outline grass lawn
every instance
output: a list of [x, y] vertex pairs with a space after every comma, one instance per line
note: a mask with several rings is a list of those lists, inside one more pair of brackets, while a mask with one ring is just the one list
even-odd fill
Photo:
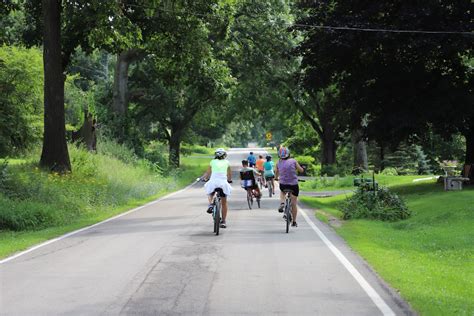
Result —
[[[318, 177], [312, 180], [300, 183], [301, 190], [306, 191], [320, 191], [343, 190], [349, 190], [354, 189], [353, 181], [356, 176], [352, 176], [340, 177], [337, 176], [333, 177]], [[409, 184], [413, 183], [413, 180], [417, 179], [433, 177], [429, 175], [418, 175], [398, 176], [380, 175], [376, 175], [375, 178], [379, 185], [388, 186], [390, 187], [405, 184]], [[363, 178], [372, 179], [372, 174], [367, 174]]]
[[[62, 177], [44, 172], [27, 160], [9, 159], [9, 178], [6, 183], [8, 196], [0, 192], [0, 259], [37, 244], [77, 229], [88, 226], [149, 202], [166, 194], [184, 187], [190, 183], [203, 173], [208, 160], [185, 158], [179, 171], [173, 172], [167, 176], [160, 176], [141, 165], [128, 165], [116, 159], [100, 155], [90, 155], [76, 149], [70, 149], [73, 165], [73, 174]], [[29, 220], [34, 220], [35, 224], [28, 224]]]
[[[474, 315], [474, 187], [469, 187], [462, 191], [452, 192], [444, 192], [441, 186], [432, 182], [403, 184], [407, 178], [392, 182], [392, 189], [405, 199], [409, 208], [413, 211], [412, 217], [406, 220], [397, 222], [383, 222], [364, 220], [354, 220], [346, 221], [336, 230], [387, 282], [400, 291], [401, 295], [422, 315]], [[317, 217], [327, 222], [329, 214], [340, 218], [339, 203], [346, 197], [337, 196], [329, 198], [320, 198], [302, 197], [302, 201], [315, 208], [323, 211], [316, 211]]]

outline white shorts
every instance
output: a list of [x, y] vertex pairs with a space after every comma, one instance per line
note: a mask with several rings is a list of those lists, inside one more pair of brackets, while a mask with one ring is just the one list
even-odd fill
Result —
[[213, 193], [216, 188], [221, 188], [226, 196], [230, 195], [232, 190], [232, 189], [231, 185], [227, 182], [227, 175], [213, 174], [212, 173], [210, 180], [206, 183], [204, 187], [207, 195], [209, 195]]

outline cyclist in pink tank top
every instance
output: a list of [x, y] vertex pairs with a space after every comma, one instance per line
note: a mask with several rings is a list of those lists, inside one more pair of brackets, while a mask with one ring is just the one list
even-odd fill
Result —
[[281, 204], [278, 210], [279, 212], [283, 212], [285, 196], [284, 190], [292, 190], [291, 194], [292, 210], [293, 221], [292, 226], [296, 227], [297, 225], [296, 221], [297, 211], [297, 198], [299, 194], [299, 189], [297, 173], [298, 172], [302, 173], [304, 170], [294, 158], [290, 158], [290, 153], [288, 149], [284, 147], [280, 147], [278, 154], [280, 158], [277, 164], [276, 169], [276, 175], [275, 180], [279, 180], [280, 186], [280, 200]]

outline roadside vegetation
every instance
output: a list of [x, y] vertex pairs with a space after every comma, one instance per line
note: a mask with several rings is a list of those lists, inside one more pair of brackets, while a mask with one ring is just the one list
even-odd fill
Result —
[[474, 188], [470, 187], [460, 192], [444, 192], [442, 186], [434, 181], [415, 183], [407, 183], [402, 179], [393, 178], [388, 183], [391, 190], [402, 198], [411, 212], [411, 216], [405, 220], [395, 221], [378, 221], [363, 219], [343, 220], [343, 209], [347, 199], [351, 194], [325, 198], [302, 197], [302, 201], [316, 209], [316, 215], [319, 219], [332, 224], [337, 232], [388, 282], [422, 315], [472, 315], [474, 311], [474, 254]]
[[149, 160], [139, 158], [128, 148], [108, 140], [100, 144], [102, 149], [99, 153], [95, 154], [75, 145], [68, 146], [74, 173], [63, 175], [48, 172], [38, 167], [37, 153], [32, 152], [21, 159], [0, 159], [0, 257], [4, 257], [12, 253], [26, 248], [37, 243], [74, 229], [92, 224], [186, 186], [203, 173], [205, 162], [189, 157], [180, 169], [171, 169]]

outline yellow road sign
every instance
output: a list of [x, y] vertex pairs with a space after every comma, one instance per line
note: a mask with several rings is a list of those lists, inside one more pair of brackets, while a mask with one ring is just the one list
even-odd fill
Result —
[[271, 139], [272, 141], [272, 133], [271, 132], [267, 132], [266, 135], [266, 140], [270, 141]]

